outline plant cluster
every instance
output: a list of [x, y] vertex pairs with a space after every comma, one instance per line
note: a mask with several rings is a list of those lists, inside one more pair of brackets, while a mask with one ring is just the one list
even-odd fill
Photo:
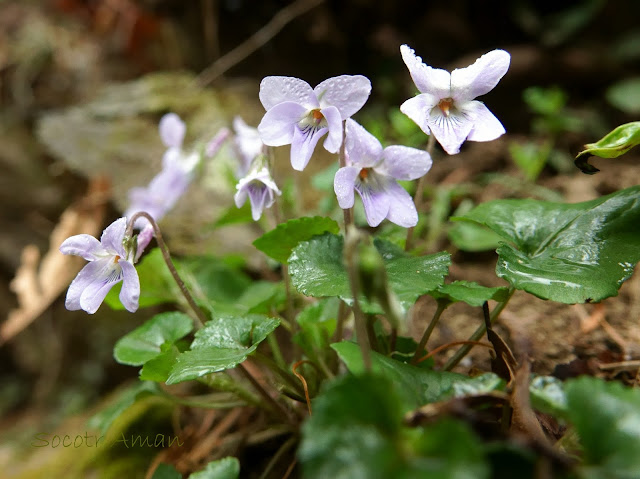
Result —
[[[488, 229], [500, 239], [496, 272], [509, 286], [488, 287], [465, 281], [446, 282], [452, 257], [447, 251], [424, 255], [418, 246], [423, 239], [414, 232], [424, 206], [425, 177], [432, 165], [436, 140], [448, 155], [457, 154], [465, 141], [492, 141], [506, 132], [501, 123], [478, 98], [492, 90], [509, 69], [510, 55], [501, 49], [486, 53], [470, 66], [448, 72], [428, 66], [405, 44], [400, 52], [419, 93], [399, 107], [429, 137], [426, 150], [400, 145], [385, 146], [353, 118], [371, 95], [371, 80], [358, 74], [330, 78], [314, 88], [298, 78], [275, 76], [262, 79], [259, 98], [267, 112], [255, 129], [238, 117], [233, 122], [234, 134], [224, 128], [207, 144], [189, 152], [182, 147], [186, 126], [176, 114], [166, 114], [159, 123], [160, 136], [167, 147], [161, 172], [146, 186], [131, 190], [129, 210], [105, 230], [100, 240], [87, 235], [72, 236], [60, 246], [61, 253], [81, 256], [89, 262], [69, 286], [66, 308], [94, 313], [103, 302], [134, 312], [139, 308], [173, 301], [181, 310], [158, 314], [119, 340], [113, 349], [116, 361], [140, 368], [140, 383], [118, 404], [121, 412], [141, 397], [151, 395], [192, 407], [227, 409], [251, 406], [261, 437], [279, 439], [281, 446], [261, 472], [264, 478], [282, 469], [288, 476], [297, 462], [306, 478], [503, 477], [638, 478], [640, 438], [640, 392], [588, 377], [562, 382], [553, 377], [531, 376], [527, 358], [516, 359], [492, 326], [516, 290], [561, 303], [594, 303], [616, 294], [640, 258], [640, 185], [576, 205], [530, 199], [507, 199], [485, 202], [450, 220]], [[158, 225], [195, 179], [204, 159], [213, 157], [230, 136], [238, 158], [235, 203], [239, 209], [249, 202], [252, 220], [258, 221], [268, 209], [278, 224], [253, 242], [280, 269], [280, 281], [252, 281], [235, 267], [213, 257], [171, 258]], [[338, 157], [332, 181], [343, 224], [328, 215], [282, 219], [278, 199], [284, 195], [273, 176], [273, 148], [289, 144], [292, 169], [304, 170], [322, 138], [324, 148]], [[477, 308], [480, 326], [438, 370], [426, 346], [431, 334], [448, 306], [461, 301]], [[580, 154], [575, 164], [588, 174], [597, 171], [587, 160], [589, 154], [614, 158], [640, 142], [640, 122], [619, 127]], [[450, 372], [476, 344], [491, 349], [492, 371], [471, 376]], [[406, 335], [416, 301], [427, 294], [438, 304], [434, 315], [418, 343]], [[238, 478], [240, 463], [233, 457], [213, 461], [190, 478]], [[382, 237], [376, 228], [385, 220], [407, 230], [403, 238]], [[355, 192], [360, 197], [368, 229], [354, 226]], [[173, 467], [164, 464], [155, 471], [155, 479], [182, 477]], [[194, 394], [179, 395], [166, 385], [192, 383]], [[94, 424], [106, 430], [118, 414], [99, 415]], [[555, 431], [543, 428], [536, 413], [544, 413], [558, 426]], [[154, 237], [159, 248], [146, 252]]]

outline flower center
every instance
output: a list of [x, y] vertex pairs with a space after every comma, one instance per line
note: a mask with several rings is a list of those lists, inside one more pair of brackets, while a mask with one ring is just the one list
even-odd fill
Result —
[[361, 181], [365, 181], [368, 177], [370, 173], [370, 168], [365, 168], [361, 169], [358, 175]]
[[114, 258], [114, 264], [117, 264], [119, 260], [120, 259], [122, 258], [118, 255], [115, 255]]
[[311, 111], [311, 114], [316, 123], [319, 124], [324, 118], [323, 114], [321, 113], [319, 109], [315, 109]]
[[450, 114], [450, 108], [452, 107], [453, 103], [454, 102], [452, 98], [445, 98], [441, 100], [440, 101], [437, 106], [438, 106], [444, 115], [448, 117]]

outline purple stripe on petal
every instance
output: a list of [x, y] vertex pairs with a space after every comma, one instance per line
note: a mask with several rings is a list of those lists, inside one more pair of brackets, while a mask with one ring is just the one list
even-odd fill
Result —
[[459, 153], [462, 144], [468, 136], [473, 126], [473, 120], [462, 111], [451, 112], [447, 116], [438, 109], [433, 109], [429, 121], [429, 126], [433, 134], [446, 152], [451, 155]]
[[140, 284], [138, 274], [133, 264], [125, 260], [120, 259], [119, 264], [122, 269], [122, 273], [123, 283], [119, 297], [122, 303], [129, 312], [134, 312], [139, 308]]
[[262, 183], [256, 181], [252, 181], [247, 187], [247, 192], [250, 200], [252, 213], [252, 217], [254, 221], [258, 221], [261, 216], [267, 200], [269, 189]]
[[302, 130], [297, 124], [294, 130], [293, 140], [291, 144], [291, 163], [293, 168], [298, 171], [303, 171], [309, 161], [319, 139], [328, 132], [328, 127], [319, 127], [312, 125], [305, 125]]
[[356, 181], [355, 188], [362, 200], [368, 224], [373, 227], [377, 226], [386, 218], [389, 211], [389, 197], [386, 191], [386, 183], [388, 183], [388, 179], [384, 178], [370, 170], [366, 182], [360, 181]]
[[122, 280], [123, 275], [121, 266], [117, 264], [111, 259], [103, 268], [100, 272], [93, 277], [93, 281], [86, 287], [80, 296], [80, 305], [83, 310], [90, 314], [95, 313], [112, 287]]

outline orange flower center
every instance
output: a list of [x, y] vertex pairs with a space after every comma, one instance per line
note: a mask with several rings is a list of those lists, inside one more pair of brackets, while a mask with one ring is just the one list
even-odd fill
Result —
[[453, 103], [453, 99], [451, 98], [447, 98], [440, 100], [440, 101], [437, 106], [438, 106], [444, 115], [448, 117], [450, 113], [450, 108], [452, 107]]
[[365, 180], [366, 180], [369, 174], [369, 168], [364, 168], [360, 170], [359, 174], [359, 178], [364, 181]]
[[324, 117], [320, 110], [316, 109], [311, 111], [314, 120], [318, 123], [324, 119]]

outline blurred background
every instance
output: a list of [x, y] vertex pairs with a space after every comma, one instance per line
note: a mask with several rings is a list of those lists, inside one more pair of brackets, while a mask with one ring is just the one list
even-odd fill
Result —
[[[61, 263], [56, 243], [84, 228], [97, 234], [126, 208], [126, 190], [145, 183], [157, 172], [164, 148], [156, 131], [161, 115], [174, 110], [188, 122], [187, 142], [209, 139], [238, 113], [255, 126], [264, 112], [258, 100], [259, 81], [266, 75], [293, 75], [313, 84], [340, 74], [364, 74], [373, 81], [372, 97], [357, 118], [384, 141], [424, 146], [426, 137], [397, 110], [416, 91], [398, 51], [406, 42], [431, 66], [450, 69], [472, 63], [480, 55], [498, 47], [512, 53], [511, 67], [497, 88], [482, 98], [509, 133], [493, 146], [469, 146], [434, 172], [434, 179], [444, 178], [457, 168], [471, 169], [467, 179], [484, 170], [511, 172], [515, 182], [493, 195], [526, 196], [517, 185], [544, 184], [567, 200], [578, 201], [640, 183], [637, 152], [617, 162], [617, 169], [588, 180], [576, 172], [571, 160], [585, 143], [594, 141], [619, 124], [639, 119], [640, 101], [640, 3], [636, 0], [501, 0], [410, 1], [406, 0], [190, 0], [0, 0], [0, 317], [4, 322], [0, 337], [0, 463], [13, 464], [36, 430], [57, 427], [68, 418], [96, 409], [103, 398], [138, 371], [116, 364], [112, 358], [113, 343], [152, 312], [134, 316], [103, 306], [95, 316], [64, 310], [64, 292], [70, 279], [60, 272], [83, 263]], [[214, 164], [206, 180], [209, 187], [191, 192], [166, 227], [177, 253], [248, 254], [252, 237], [240, 229], [218, 235], [207, 227], [231, 205], [233, 188], [223, 183]]]

